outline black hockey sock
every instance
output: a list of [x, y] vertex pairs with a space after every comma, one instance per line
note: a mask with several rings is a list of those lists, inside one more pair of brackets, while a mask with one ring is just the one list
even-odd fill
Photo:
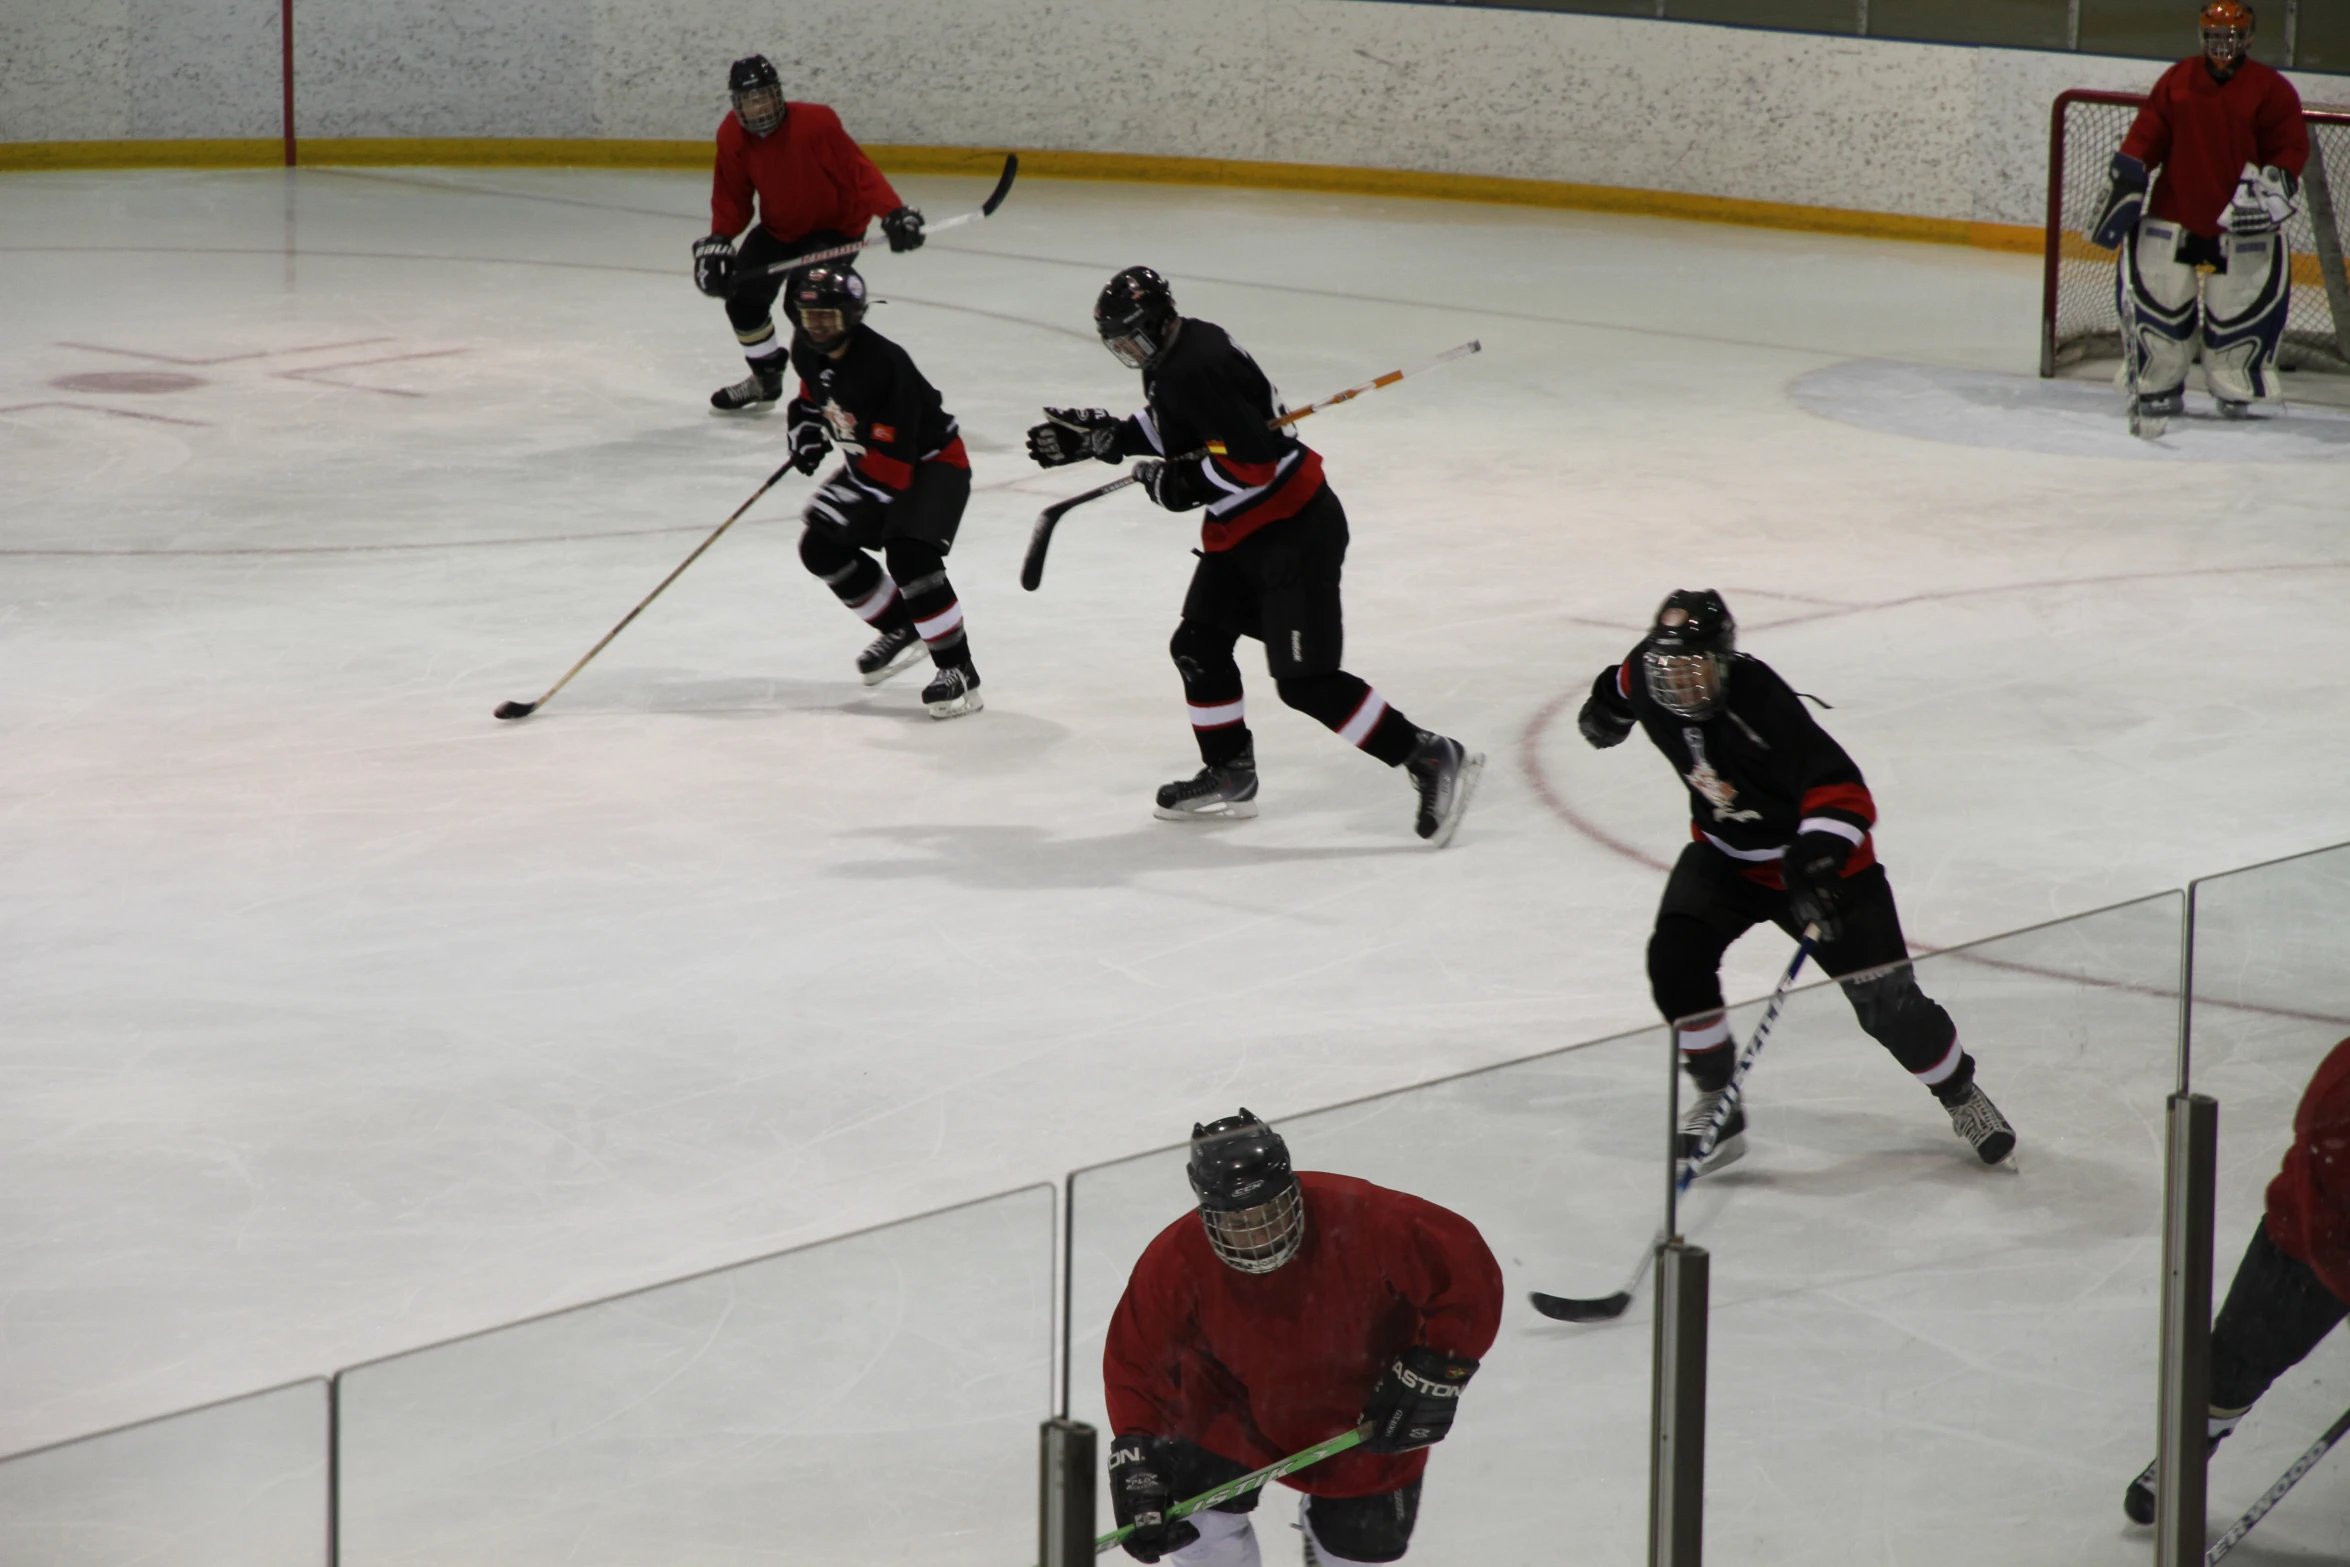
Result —
[[947, 575], [941, 551], [926, 541], [908, 538], [891, 539], [885, 548], [914, 629], [923, 637], [937, 668], [969, 666], [970, 658], [964, 615], [959, 599]]
[[1233, 638], [1188, 621], [1179, 624], [1169, 650], [1183, 682], [1188, 714], [1204, 766], [1223, 767], [1249, 749], [1252, 737], [1245, 720], [1245, 702], [1241, 674], [1231, 655]]
[[1286, 704], [1317, 719], [1347, 741], [1392, 767], [1409, 759], [1419, 734], [1416, 727], [1363, 680], [1341, 670], [1317, 675], [1293, 677], [1276, 681], [1278, 693]]
[[779, 338], [770, 315], [751, 327], [736, 326], [736, 334], [746, 359], [752, 369], [759, 374], [781, 374], [787, 363], [788, 343]]
[[896, 630], [908, 623], [906, 606], [893, 579], [870, 557], [811, 527], [804, 532], [799, 551], [804, 565], [827, 585], [851, 611], [881, 632]]
[[1735, 1042], [1731, 1038], [1725, 1013], [1683, 1020], [1678, 1027], [1676, 1038], [1681, 1061], [1693, 1084], [1702, 1091], [1715, 1092], [1726, 1087], [1734, 1074], [1736, 1058]]

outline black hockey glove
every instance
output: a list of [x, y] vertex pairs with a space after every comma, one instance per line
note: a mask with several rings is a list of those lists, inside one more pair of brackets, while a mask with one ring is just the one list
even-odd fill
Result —
[[2091, 243], [2103, 248], [2118, 249], [2134, 232], [2142, 212], [2148, 181], [2146, 165], [2138, 159], [2117, 153], [2112, 160], [2109, 185], [2104, 204], [2091, 231]]
[[1089, 456], [1106, 463], [1118, 463], [1117, 428], [1121, 421], [1103, 409], [1045, 408], [1046, 421], [1030, 428], [1027, 437], [1029, 455], [1041, 466], [1049, 468], [1077, 462]]
[[1204, 504], [1205, 498], [1197, 492], [1197, 484], [1190, 463], [1180, 465], [1157, 459], [1146, 459], [1135, 464], [1132, 477], [1147, 491], [1154, 503], [1167, 510], [1178, 512], [1189, 510]]
[[1845, 901], [1842, 882], [1843, 870], [1855, 845], [1833, 833], [1813, 832], [1799, 835], [1785, 852], [1782, 868], [1792, 912], [1799, 927], [1816, 926], [1821, 944], [1835, 941], [1840, 933], [1840, 921]]
[[726, 297], [735, 278], [736, 252], [732, 239], [720, 234], [713, 234], [695, 242], [692, 250], [694, 283], [700, 291], [711, 297]]
[[902, 205], [882, 218], [881, 223], [891, 251], [900, 253], [920, 248], [925, 241], [923, 214], [909, 206]]
[[1595, 693], [1586, 700], [1578, 714], [1578, 727], [1584, 739], [1595, 749], [1608, 749], [1624, 741], [1637, 723], [1631, 713], [1618, 711]]
[[1133, 1531], [1121, 1543], [1124, 1550], [1138, 1561], [1154, 1564], [1166, 1553], [1180, 1549], [1198, 1539], [1198, 1529], [1186, 1520], [1169, 1520], [1165, 1514], [1174, 1501], [1170, 1464], [1163, 1439], [1144, 1433], [1129, 1433], [1114, 1440], [1108, 1460], [1108, 1477], [1115, 1520], [1120, 1527], [1132, 1526]]
[[1454, 1421], [1462, 1389], [1479, 1366], [1478, 1360], [1451, 1355], [1423, 1346], [1411, 1346], [1394, 1357], [1367, 1402], [1362, 1418], [1372, 1426], [1361, 1447], [1367, 1452], [1392, 1455], [1425, 1447], [1444, 1439]]
[[813, 475], [821, 465], [832, 444], [829, 424], [815, 406], [796, 396], [787, 406], [787, 437], [791, 453], [792, 466], [802, 474]]
[[813, 493], [804, 511], [804, 521], [811, 526], [857, 537], [880, 527], [886, 504], [844, 470], [836, 473]]

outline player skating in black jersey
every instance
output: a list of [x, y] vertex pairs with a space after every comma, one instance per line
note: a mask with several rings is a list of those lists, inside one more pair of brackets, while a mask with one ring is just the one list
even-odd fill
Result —
[[[1601, 671], [1578, 718], [1582, 734], [1594, 748], [1611, 748], [1641, 726], [1685, 782], [1692, 803], [1692, 839], [1670, 874], [1647, 953], [1652, 994], [1664, 1017], [1679, 1024], [1680, 1056], [1698, 1092], [1682, 1141], [1687, 1156], [1731, 1078], [1735, 1063], [1718, 975], [1722, 953], [1744, 932], [1767, 919], [1792, 935], [1818, 925], [1820, 966], [1839, 979], [1862, 1027], [1934, 1094], [1985, 1164], [1998, 1164], [2015, 1149], [2015, 1131], [1974, 1081], [1975, 1066], [1947, 1012], [1923, 993], [1914, 977], [1890, 886], [1873, 846], [1874, 804], [1858, 768], [1769, 665], [1735, 651], [1735, 622], [1718, 592], [1683, 590], [1666, 598], [1647, 637], [1622, 662]], [[1716, 1168], [1743, 1155], [1743, 1104], [1733, 1108], [1705, 1168]]]
[[1406, 768], [1418, 793], [1416, 833], [1435, 847], [1450, 841], [1473, 792], [1484, 758], [1449, 738], [1416, 727], [1364, 681], [1340, 668], [1344, 637], [1340, 583], [1349, 536], [1345, 512], [1323, 476], [1321, 456], [1272, 423], [1281, 411], [1270, 383], [1254, 361], [1215, 323], [1179, 316], [1167, 281], [1146, 266], [1119, 272], [1099, 295], [1094, 318], [1103, 343], [1123, 363], [1142, 372], [1146, 408], [1122, 420], [1103, 410], [1050, 409], [1028, 435], [1030, 456], [1047, 468], [1091, 457], [1111, 463], [1142, 456], [1136, 473], [1156, 504], [1172, 512], [1204, 508], [1199, 557], [1170, 649], [1183, 682], [1203, 766], [1196, 776], [1158, 789], [1154, 813], [1170, 820], [1255, 816], [1258, 780], [1235, 647], [1242, 635], [1262, 641], [1280, 698], [1388, 765]]
[[[847, 459], [814, 493], [805, 511], [800, 558], [851, 610], [881, 633], [856, 662], [866, 684], [878, 684], [920, 659], [926, 644], [936, 672], [921, 696], [933, 718], [953, 718], [984, 707], [966, 635], [963, 612], [944, 566], [970, 493], [969, 461], [955, 421], [904, 349], [863, 323], [867, 295], [861, 276], [844, 268], [815, 266], [797, 277], [791, 291], [791, 313], [797, 324], [790, 356], [801, 385], [787, 412], [793, 465], [812, 475], [835, 445]], [[877, 550], [887, 558], [886, 572], [871, 556]]]

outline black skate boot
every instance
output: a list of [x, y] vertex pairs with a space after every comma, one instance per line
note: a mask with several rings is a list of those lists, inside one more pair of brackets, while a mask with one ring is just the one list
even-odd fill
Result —
[[856, 666], [863, 681], [868, 686], [879, 685], [918, 662], [928, 651], [918, 634], [910, 624], [893, 631], [886, 631], [857, 656]]
[[716, 410], [731, 411], [772, 403], [782, 396], [783, 378], [781, 370], [755, 369], [746, 379], [712, 393], [711, 404]]
[[1458, 741], [1422, 730], [1404, 765], [1419, 796], [1415, 826], [1417, 834], [1433, 848], [1442, 848], [1451, 840], [1473, 794], [1484, 763], [1483, 754], [1467, 751]]
[[1172, 782], [1157, 790], [1153, 814], [1160, 819], [1181, 821], [1220, 818], [1245, 819], [1257, 816], [1258, 777], [1254, 762], [1252, 742], [1230, 761], [1218, 766], [1205, 766], [1191, 779]]
[[2016, 1135], [2012, 1126], [1978, 1085], [1970, 1082], [1967, 1087], [1943, 1103], [1956, 1133], [1968, 1141], [1984, 1164], [1996, 1165], [2010, 1158], [2016, 1146]]
[[[2151, 1462], [2125, 1489], [2124, 1510], [2131, 1522], [2149, 1526], [2155, 1522], [2157, 1500], [2156, 1479], [2159, 1459]], [[2210, 1410], [2205, 1458], [2207, 1462], [2218, 1446], [2248, 1411], [2248, 1407], [2232, 1411]]]
[[943, 720], [982, 710], [985, 704], [979, 687], [981, 683], [974, 666], [967, 662], [938, 669], [923, 691], [922, 699], [932, 719]]
[[[1739, 1160], [1744, 1155], [1746, 1124], [1742, 1100], [1731, 1108], [1712, 1149], [1698, 1167], [1698, 1175], [1709, 1174]], [[1701, 1139], [1719, 1104], [1727, 1093], [1727, 1088], [1716, 1090], [1697, 1090], [1690, 1109], [1683, 1118], [1679, 1155], [1684, 1164], [1698, 1156]]]

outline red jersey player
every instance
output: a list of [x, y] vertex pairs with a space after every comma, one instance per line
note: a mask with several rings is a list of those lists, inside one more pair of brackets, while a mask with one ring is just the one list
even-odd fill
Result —
[[[712, 232], [693, 246], [694, 280], [703, 293], [723, 299], [752, 375], [712, 395], [713, 407], [729, 410], [773, 402], [781, 396], [789, 342], [777, 335], [770, 311], [789, 274], [754, 275], [776, 262], [861, 240], [872, 218], [880, 217], [892, 251], [908, 251], [923, 244], [923, 215], [906, 204], [848, 134], [834, 110], [821, 104], [784, 101], [777, 71], [763, 55], [735, 60], [728, 76], [734, 107], [718, 128], [712, 200]], [[735, 239], [752, 221], [755, 206], [758, 223], [737, 249]]]
[[[2135, 433], [2151, 438], [2183, 410], [2183, 390], [2199, 327], [2207, 383], [2224, 418], [2245, 418], [2252, 399], [2272, 394], [2272, 366], [2290, 305], [2290, 270], [2279, 227], [2291, 214], [2309, 144], [2298, 95], [2280, 74], [2245, 54], [2255, 17], [2240, 0], [2213, 0], [2201, 10], [2202, 53], [2173, 65], [2158, 81], [2113, 161], [2107, 198], [2091, 237], [2097, 245], [2120, 250], [2116, 286]], [[2213, 269], [2198, 302], [2199, 267]], [[2148, 171], [2159, 166], [2147, 212]]]
[[1199, 1206], [1157, 1235], [1138, 1261], [1108, 1329], [1103, 1367], [1113, 1432], [1109, 1479], [1117, 1522], [1135, 1527], [1124, 1549], [1146, 1564], [1167, 1556], [1180, 1567], [1258, 1567], [1251, 1519], [1258, 1491], [1179, 1521], [1165, 1517], [1169, 1505], [1367, 1422], [1372, 1429], [1360, 1447], [1324, 1460], [1282, 1482], [1298, 1490], [1308, 1567], [1393, 1562], [1404, 1556], [1417, 1512], [1428, 1446], [1448, 1434], [1463, 1389], [1497, 1334], [1503, 1297], [1500, 1266], [1468, 1220], [1424, 1200], [1342, 1175], [1293, 1171], [1284, 1140], [1248, 1110], [1194, 1129], [1188, 1173]]
[[[2350, 1311], [2350, 1039], [2343, 1039], [2320, 1063], [2300, 1102], [2280, 1172], [2267, 1187], [2264, 1221], [2256, 1227], [2212, 1329], [2207, 1455], [2283, 1372], [2301, 1361]], [[2135, 1523], [2152, 1523], [2155, 1515], [2155, 1465], [2151, 1464], [2125, 1490], [2125, 1512]]]

